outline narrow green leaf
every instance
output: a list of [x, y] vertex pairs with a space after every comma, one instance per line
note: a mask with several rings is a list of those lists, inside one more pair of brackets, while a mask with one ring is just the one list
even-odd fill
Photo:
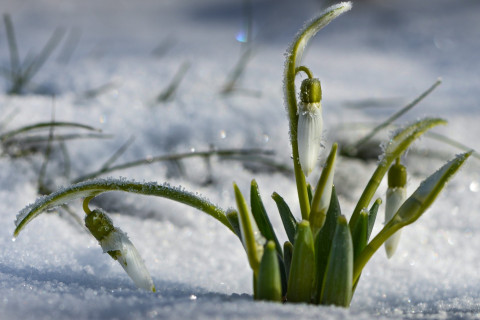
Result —
[[315, 258], [313, 234], [312, 234], [309, 222], [303, 219], [298, 225], [297, 233], [294, 247], [288, 282], [287, 299], [290, 302], [298, 302], [311, 303], [312, 292], [315, 274]]
[[283, 224], [289, 241], [293, 244], [295, 243], [295, 238], [297, 227], [297, 222], [290, 209], [288, 205], [280, 195], [275, 192], [272, 195], [273, 200], [276, 202], [280, 215]]
[[284, 255], [285, 269], [285, 273], [288, 280], [289, 277], [291, 264], [293, 253], [293, 245], [290, 241], [286, 241], [284, 244], [283, 249], [284, 247]]
[[233, 229], [234, 233], [238, 236], [242, 243], [243, 243], [241, 231], [240, 227], [239, 216], [237, 211], [235, 210], [230, 210], [226, 213], [226, 217]]
[[367, 246], [355, 262], [354, 271], [354, 283], [358, 279], [365, 265], [382, 244], [392, 235], [401, 228], [414, 222], [424, 213], [433, 202], [449, 180], [460, 168], [473, 151], [471, 151], [457, 156], [423, 181], [417, 189], [404, 203], [399, 209], [395, 215], [384, 227], [379, 233]]
[[371, 234], [372, 233], [376, 218], [379, 208], [382, 203], [382, 199], [381, 198], [377, 198], [377, 199], [374, 203], [369, 211], [368, 225], [367, 236], [367, 243], [370, 238]]
[[324, 226], [318, 233], [315, 238], [316, 274], [314, 292], [314, 302], [317, 303], [320, 301], [320, 296], [328, 260], [336, 228], [338, 218], [341, 214], [340, 205], [336, 193], [335, 186], [332, 189], [332, 196], [331, 201]]
[[213, 204], [201, 196], [184, 190], [179, 187], [173, 187], [166, 184], [158, 184], [154, 182], [146, 183], [141, 183], [130, 180], [122, 179], [97, 179], [75, 184], [57, 191], [47, 196], [38, 198], [37, 201], [20, 211], [15, 222], [16, 226], [14, 233], [14, 237], [18, 236], [19, 232], [32, 220], [44, 211], [60, 206], [76, 199], [94, 197], [102, 193], [112, 191], [120, 191], [132, 193], [162, 197], [181, 203], [188, 205], [206, 213], [222, 223], [233, 232], [233, 229], [226, 217], [224, 210]]
[[250, 265], [256, 276], [258, 274], [260, 263], [261, 257], [263, 253], [263, 244], [260, 239], [262, 237], [253, 217], [241, 192], [235, 182], [233, 185], [234, 189], [235, 197], [239, 214], [240, 227], [242, 236], [243, 244], [247, 254]]
[[280, 269], [279, 267], [275, 245], [274, 241], [268, 241], [263, 254], [260, 266], [257, 282], [257, 300], [278, 301], [278, 302], [282, 301], [282, 290]]
[[360, 217], [357, 221], [357, 223], [353, 230], [352, 235], [353, 246], [354, 252], [354, 260], [360, 254], [367, 245], [368, 225], [369, 215], [367, 210], [361, 210]]
[[324, 167], [316, 187], [311, 207], [310, 217], [309, 218], [313, 233], [316, 234], [317, 231], [320, 230], [325, 222], [327, 212], [330, 204], [331, 196], [333, 185], [333, 181], [335, 166], [336, 155], [338, 146], [337, 143], [334, 143], [328, 156]]
[[261, 198], [257, 182], [254, 180], [252, 180], [251, 185], [250, 196], [252, 213], [254, 218], [261, 233], [268, 241], [274, 241], [277, 251], [279, 255], [283, 260], [283, 255], [280, 244], [277, 238], [274, 230], [266, 211]]
[[353, 262], [353, 245], [349, 227], [346, 218], [343, 216], [339, 216], [337, 226], [334, 237], [330, 255], [329, 254], [328, 264], [324, 280], [320, 303], [326, 305], [332, 304], [338, 306], [349, 307], [352, 296], [352, 284]]

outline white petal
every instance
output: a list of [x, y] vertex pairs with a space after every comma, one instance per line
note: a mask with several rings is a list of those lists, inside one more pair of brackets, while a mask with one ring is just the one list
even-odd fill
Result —
[[[406, 188], [389, 188], [387, 191], [385, 213], [385, 223], [389, 222], [404, 202], [406, 198]], [[388, 258], [391, 258], [395, 252], [398, 246], [401, 234], [401, 229], [392, 235], [385, 243], [385, 248]]]
[[120, 251], [116, 255], [117, 260], [126, 272], [134, 282], [137, 287], [150, 291], [156, 291], [150, 275], [140, 255], [126, 234], [116, 227], [111, 233], [100, 242], [102, 248], [105, 252]]
[[321, 143], [323, 127], [323, 121], [321, 103], [313, 103], [309, 104], [299, 103], [299, 114], [297, 134], [299, 157], [300, 163], [305, 176], [309, 175], [315, 166], [319, 155]]

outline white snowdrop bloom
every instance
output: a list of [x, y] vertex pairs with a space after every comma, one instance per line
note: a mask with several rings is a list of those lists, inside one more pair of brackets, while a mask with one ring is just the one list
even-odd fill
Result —
[[321, 90], [320, 81], [317, 79], [305, 79], [301, 84], [300, 102], [298, 106], [298, 116], [297, 139], [300, 164], [305, 175], [308, 176], [315, 166], [319, 155], [321, 144], [323, 126], [322, 107], [320, 102], [321, 98]]
[[98, 241], [104, 252], [109, 254], [112, 258], [118, 261], [122, 267], [134, 282], [137, 287], [150, 291], [156, 291], [150, 275], [140, 255], [126, 234], [121, 230], [113, 226], [113, 223], [106, 213], [98, 209], [88, 213], [85, 219], [85, 224], [87, 228]]
[[[388, 223], [394, 216], [398, 210], [405, 201], [406, 197], [406, 168], [397, 161], [389, 170], [388, 175], [388, 186], [386, 198], [385, 215], [385, 223]], [[401, 230], [397, 230], [385, 243], [385, 249], [388, 258], [391, 258], [394, 254], [398, 246], [401, 234]]]
[[105, 254], [108, 253], [119, 262], [122, 267], [134, 282], [137, 287], [150, 291], [156, 291], [150, 275], [140, 255], [126, 234], [118, 228], [115, 228], [112, 232], [99, 242]]

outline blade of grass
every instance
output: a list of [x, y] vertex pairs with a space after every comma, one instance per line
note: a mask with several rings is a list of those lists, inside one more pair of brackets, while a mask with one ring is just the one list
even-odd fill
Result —
[[200, 152], [200, 151], [166, 155], [162, 156], [150, 157], [109, 167], [78, 177], [74, 182], [78, 182], [90, 179], [95, 178], [103, 174], [112, 172], [118, 170], [130, 168], [142, 165], [150, 164], [155, 162], [166, 161], [172, 161], [195, 157], [215, 156], [226, 157], [236, 154], [248, 155], [253, 154], [264, 153], [269, 154], [272, 152], [268, 150], [258, 149], [226, 149], [224, 150], [212, 150]]
[[3, 17], [4, 22], [6, 31], [10, 57], [10, 68], [11, 78], [14, 79], [16, 74], [19, 72], [20, 66], [20, 61], [18, 48], [15, 35], [14, 27], [9, 14], [4, 14]]
[[414, 107], [426, 97], [436, 88], [442, 83], [441, 79], [438, 79], [432, 86], [411, 102], [400, 110], [391, 116], [379, 125], [374, 128], [371, 132], [357, 142], [352, 148], [357, 149], [361, 146], [367, 142], [372, 138], [381, 130], [387, 127], [397, 119]]
[[172, 79], [172, 80], [165, 90], [164, 90], [156, 97], [155, 101], [158, 102], [166, 102], [172, 99], [174, 95], [178, 89], [180, 84], [184, 77], [190, 67], [190, 63], [188, 62], [184, 62], [179, 68], [177, 72]]
[[70, 122], [41, 122], [35, 124], [29, 125], [12, 130], [7, 132], [0, 135], [0, 141], [4, 141], [13, 137], [20, 134], [34, 130], [43, 129], [47, 128], [49, 131], [51, 127], [66, 127], [83, 129], [93, 131], [101, 132], [103, 130], [95, 128], [91, 126], [78, 123]]

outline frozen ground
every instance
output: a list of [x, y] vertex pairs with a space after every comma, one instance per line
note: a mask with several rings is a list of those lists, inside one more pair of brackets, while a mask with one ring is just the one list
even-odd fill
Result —
[[[417, 319], [480, 319], [480, 276], [478, 272], [480, 238], [479, 159], [471, 159], [420, 221], [404, 230], [398, 253], [390, 261], [380, 251], [365, 270], [350, 309], [251, 302], [251, 275], [241, 243], [221, 224], [195, 210], [166, 201], [139, 196], [105, 195], [96, 204], [111, 212], [115, 223], [127, 232], [145, 260], [159, 292], [152, 294], [137, 290], [118, 264], [102, 253], [98, 243], [70, 220], [46, 213], [35, 220], [12, 242], [15, 214], [37, 197], [37, 180], [44, 156], [40, 152], [23, 158], [0, 157], [0, 319], [131, 319], [135, 318], [210, 319], [290, 319], [294, 317], [332, 319], [412, 318]], [[80, 40], [68, 63], [60, 59], [65, 39], [22, 97], [4, 95], [8, 82], [1, 80], [0, 106], [2, 123], [11, 113], [17, 116], [0, 128], [2, 132], [35, 122], [49, 121], [55, 104], [55, 120], [87, 123], [115, 136], [107, 140], [78, 139], [67, 143], [71, 167], [70, 180], [97, 169], [133, 134], [136, 140], [117, 162], [121, 163], [145, 157], [210, 148], [263, 148], [275, 151], [274, 161], [289, 165], [289, 147], [282, 92], [283, 54], [300, 25], [326, 4], [316, 1], [253, 0], [253, 44], [254, 52], [239, 83], [242, 88], [261, 92], [261, 96], [237, 93], [225, 97], [218, 93], [241, 54], [241, 44], [235, 39], [243, 29], [242, 1], [197, 1], [104, 1], [2, 0], [0, 12], [11, 14], [22, 59], [31, 51], [38, 52], [56, 27], [80, 31]], [[473, 0], [357, 1], [353, 9], [317, 35], [303, 60], [322, 81], [324, 93], [325, 144], [359, 138], [363, 132], [352, 128], [351, 122], [368, 123], [380, 121], [430, 86], [440, 76], [444, 83], [415, 109], [400, 120], [407, 121], [427, 115], [447, 117], [450, 126], [434, 130], [479, 150], [479, 104], [480, 70], [477, 56], [480, 51], [480, 2]], [[184, 175], [179, 175], [175, 166], [159, 163], [111, 173], [115, 177], [122, 176], [141, 181], [166, 181], [199, 192], [225, 208], [233, 206], [232, 180], [246, 191], [252, 178], [257, 178], [266, 206], [280, 234], [284, 237], [271, 195], [274, 190], [283, 195], [292, 208], [296, 208], [296, 193], [292, 177], [241, 161], [224, 161], [213, 157], [211, 177], [203, 159], [183, 161]], [[441, 165], [443, 160], [460, 151], [425, 137], [408, 155], [409, 191], [413, 191], [421, 179]], [[349, 214], [376, 163], [340, 158], [336, 179], [345, 215]], [[161, 104], [152, 103], [184, 62], [191, 64], [173, 101]], [[66, 185], [62, 153], [56, 150], [45, 174], [51, 188]], [[4, 25], [0, 26], [0, 66], [10, 66]], [[82, 93], [112, 82], [113, 88], [92, 99], [82, 99]], [[374, 108], [352, 108], [372, 100], [381, 106]], [[151, 52], [162, 43], [166, 49], [161, 56]], [[71, 205], [80, 215], [80, 203]], [[59, 129], [54, 133], [72, 132]]]

